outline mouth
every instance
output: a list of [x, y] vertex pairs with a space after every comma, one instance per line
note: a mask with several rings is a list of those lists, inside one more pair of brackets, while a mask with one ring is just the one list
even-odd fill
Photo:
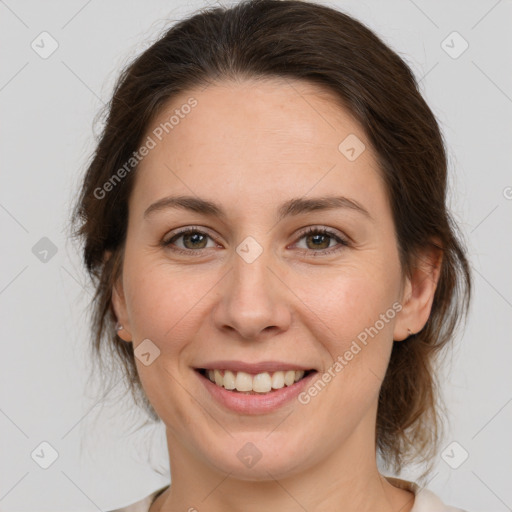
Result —
[[253, 395], [266, 395], [274, 393], [286, 387], [290, 387], [311, 375], [318, 372], [314, 369], [306, 370], [280, 370], [269, 372], [264, 372], [253, 374], [242, 371], [233, 371], [225, 369], [212, 369], [198, 368], [194, 370], [218, 387], [238, 394]]

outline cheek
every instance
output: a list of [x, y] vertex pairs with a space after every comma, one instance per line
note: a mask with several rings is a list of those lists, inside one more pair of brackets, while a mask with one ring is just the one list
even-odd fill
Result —
[[[160, 351], [159, 355], [148, 367], [135, 357], [138, 372], [144, 391], [152, 406], [160, 417], [168, 420], [165, 424], [172, 429], [193, 424], [193, 417], [196, 413], [197, 405], [183, 390], [183, 379], [191, 369], [185, 366], [189, 359], [188, 352], [193, 350], [193, 339], [203, 319], [201, 315], [201, 301], [207, 291], [211, 289], [218, 280], [204, 272], [200, 276], [197, 271], [177, 271], [168, 264], [138, 255], [125, 258], [125, 290], [127, 306], [135, 349], [143, 340], [148, 339], [154, 342]], [[187, 437], [190, 433], [181, 432], [178, 437]], [[178, 400], [169, 400], [169, 396], [182, 397]]]
[[[380, 320], [377, 326], [379, 331], [386, 335], [392, 330], [395, 314], [392, 306], [399, 296], [399, 273], [392, 270], [387, 274], [379, 272], [371, 272], [368, 268], [361, 270], [332, 272], [327, 275], [311, 276], [309, 280], [298, 280], [293, 287], [304, 303], [304, 314], [309, 308], [309, 317], [317, 319], [317, 324], [324, 327], [325, 333], [324, 339], [329, 340], [332, 349], [338, 349], [342, 350], [347, 343], [372, 326], [380, 319], [381, 315], [385, 315], [384, 326]], [[318, 336], [319, 342], [323, 338]]]
[[127, 306], [134, 340], [138, 342], [144, 338], [148, 338], [156, 341], [161, 349], [170, 350], [176, 350], [181, 346], [180, 339], [184, 342], [190, 334], [192, 329], [196, 329], [201, 309], [201, 301], [209, 290], [214, 291], [217, 280], [211, 272], [183, 269], [175, 270], [169, 264], [155, 261], [134, 258], [125, 262], [126, 277], [125, 288]]
[[[314, 314], [309, 314], [311, 321], [309, 328], [315, 338], [329, 355], [325, 362], [324, 372], [330, 373], [324, 377], [329, 382], [325, 390], [325, 399], [339, 405], [342, 412], [333, 414], [337, 418], [336, 423], [347, 421], [348, 417], [355, 421], [375, 400], [386, 372], [393, 343], [393, 330], [398, 304], [400, 276], [399, 267], [394, 268], [388, 267], [388, 272], [367, 266], [364, 271], [339, 272], [337, 276], [311, 280], [315, 286], [303, 286], [298, 294]], [[320, 416], [326, 411], [319, 411]], [[313, 396], [317, 392], [312, 390]]]
[[393, 343], [393, 328], [396, 315], [396, 284], [393, 280], [386, 286], [386, 279], [373, 280], [362, 274], [331, 278], [329, 288], [314, 286], [302, 290], [300, 295], [308, 298], [305, 304], [318, 315], [321, 322], [317, 321], [314, 336], [328, 353], [323, 370], [302, 396], [303, 403], [308, 403], [313, 408], [315, 416], [320, 424], [329, 424], [340, 442], [344, 437], [348, 436], [365, 415], [375, 407], [381, 384], [386, 372]]

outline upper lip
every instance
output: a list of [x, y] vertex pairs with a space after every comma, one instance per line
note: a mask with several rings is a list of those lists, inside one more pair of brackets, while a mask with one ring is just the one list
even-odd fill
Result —
[[256, 374], [266, 372], [273, 372], [281, 370], [285, 371], [290, 370], [313, 370], [312, 366], [306, 366], [296, 363], [292, 363], [281, 361], [263, 361], [256, 363], [251, 363], [235, 360], [221, 360], [207, 363], [197, 367], [197, 369], [201, 369], [212, 370], [216, 369], [221, 370], [229, 370], [235, 372], [242, 371], [251, 374]]

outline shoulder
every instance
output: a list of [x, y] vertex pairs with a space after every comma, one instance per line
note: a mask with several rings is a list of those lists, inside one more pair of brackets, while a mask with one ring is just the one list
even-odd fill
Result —
[[108, 511], [106, 512], [148, 512], [151, 505], [160, 494], [166, 490], [170, 486], [166, 486], [159, 489], [142, 499], [136, 502], [126, 506]]
[[461, 509], [446, 505], [441, 500], [436, 494], [426, 488], [422, 488], [416, 483], [391, 477], [386, 477], [387, 480], [393, 485], [400, 488], [406, 489], [414, 493], [415, 499], [413, 506], [410, 512], [468, 512]]

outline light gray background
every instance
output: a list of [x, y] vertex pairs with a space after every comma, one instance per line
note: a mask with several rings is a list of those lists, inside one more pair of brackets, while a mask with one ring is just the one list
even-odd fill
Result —
[[[67, 239], [66, 225], [73, 196], [94, 144], [92, 122], [100, 107], [109, 99], [115, 79], [122, 66], [156, 39], [169, 20], [177, 20], [204, 4], [169, 1], [74, 0], [45, 2], [0, 0], [0, 81], [2, 178], [0, 191], [1, 255], [0, 297], [2, 353], [0, 361], [0, 511], [102, 511], [136, 501], [169, 481], [153, 471], [143, 459], [150, 445], [155, 463], [165, 469], [167, 454], [162, 429], [146, 429], [132, 436], [127, 429], [138, 415], [125, 412], [114, 390], [98, 390], [88, 384], [88, 326], [85, 310], [92, 293], [74, 246]], [[473, 511], [512, 511], [512, 416], [511, 327], [512, 289], [510, 229], [512, 222], [511, 124], [512, 106], [512, 3], [508, 1], [350, 1], [338, 0], [327, 5], [339, 7], [369, 25], [408, 61], [419, 78], [426, 98], [440, 121], [449, 148], [452, 177], [451, 206], [467, 237], [474, 273], [475, 295], [467, 330], [457, 342], [444, 383], [451, 424], [444, 446], [457, 441], [450, 463], [466, 450], [470, 457], [455, 470], [440, 456], [428, 487], [449, 503]], [[30, 456], [43, 440], [51, 444], [60, 456], [48, 469], [42, 469]], [[60, 46], [51, 56], [44, 60], [30, 46], [43, 30], [49, 32]], [[455, 30], [469, 43], [469, 48], [456, 59], [446, 53], [440, 44]], [[44, 263], [31, 250], [42, 237], [47, 236], [59, 251]], [[447, 39], [452, 54], [461, 49], [462, 40]]]

